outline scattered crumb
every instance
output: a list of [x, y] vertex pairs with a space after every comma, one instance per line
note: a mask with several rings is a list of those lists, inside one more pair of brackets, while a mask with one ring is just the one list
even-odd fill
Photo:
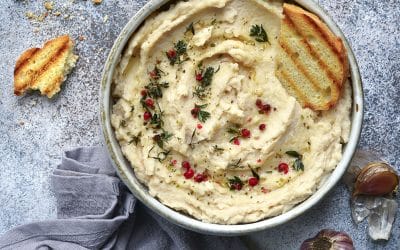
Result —
[[47, 12], [45, 13], [44, 13], [38, 16], [37, 21], [41, 22], [48, 16], [48, 12]]
[[34, 19], [36, 15], [33, 15], [35, 14], [31, 11], [27, 11], [29, 12], [25, 12], [27, 13], [25, 14], [28, 19]]
[[44, 3], [44, 8], [45, 6], [46, 10], [50, 11], [53, 10], [53, 3], [54, 5], [53, 1], [49, 1]]
[[61, 12], [59, 11], [57, 11], [53, 13], [53, 15], [58, 16], [62, 15], [61, 14]]
[[37, 33], [41, 30], [40, 29], [36, 27], [36, 28], [33, 29], [34, 34], [35, 33]]
[[80, 35], [78, 38], [79, 41], [82, 41], [86, 39], [83, 35]]
[[102, 2], [102, 0], [92, 0], [93, 3], [98, 5], [99, 4], [103, 3]]
[[107, 22], [109, 17], [108, 15], [105, 15], [103, 19], [103, 23]]
[[17, 123], [21, 126], [23, 126], [25, 124], [24, 121], [19, 121], [19, 123]]
[[39, 15], [34, 14], [32, 11], [27, 11], [29, 12], [25, 12], [27, 13], [25, 14], [28, 19], [35, 21], [41, 22], [48, 16], [48, 12], [43, 13]]

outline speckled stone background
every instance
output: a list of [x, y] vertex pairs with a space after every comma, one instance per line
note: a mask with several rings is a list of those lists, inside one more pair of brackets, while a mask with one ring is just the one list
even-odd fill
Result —
[[[145, 0], [104, 1], [99, 5], [95, 5], [90, 1], [54, 1], [54, 9], [43, 21], [29, 20], [25, 14], [30, 11], [37, 15], [45, 13], [44, 1], [16, 1], [7, 0], [0, 3], [0, 234], [12, 227], [33, 221], [55, 218], [56, 210], [54, 197], [49, 188], [49, 175], [60, 160], [62, 151], [77, 146], [98, 145], [101, 141], [98, 117], [98, 90], [102, 67], [113, 42], [128, 19], [145, 4]], [[333, 18], [344, 32], [354, 51], [359, 64], [365, 91], [365, 119], [360, 147], [373, 149], [378, 152], [399, 170], [400, 164], [400, 0], [318, 0], [320, 4]], [[366, 223], [357, 226], [350, 220], [349, 193], [341, 183], [318, 205], [305, 214], [284, 225], [246, 237], [246, 241], [254, 248], [273, 249], [297, 249], [303, 240], [314, 235], [322, 228], [331, 228], [345, 231], [351, 235], [358, 249], [400, 249], [400, 218], [397, 218], [390, 241], [372, 242], [367, 235]], [[20, 53], [29, 47], [39, 46], [48, 39], [64, 33], [70, 34], [76, 41], [76, 51], [80, 57], [77, 66], [66, 82], [60, 94], [51, 101], [34, 93], [21, 97], [15, 97], [12, 90], [14, 64]], [[56, 16], [58, 10], [61, 14]]]

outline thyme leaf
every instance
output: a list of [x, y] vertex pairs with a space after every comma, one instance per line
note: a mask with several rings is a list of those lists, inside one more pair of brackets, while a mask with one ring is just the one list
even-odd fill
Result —
[[225, 150], [222, 148], [218, 147], [218, 145], [214, 145], [213, 148], [214, 152], [222, 152]]
[[169, 131], [163, 131], [162, 133], [158, 134], [157, 133], [154, 137], [153, 135], [153, 140], [156, 142], [159, 147], [163, 149], [164, 145], [164, 142], [167, 142], [173, 135], [174, 134], [167, 132]]
[[202, 110], [200, 110], [198, 116], [199, 121], [203, 122], [203, 123], [210, 117], [210, 113], [206, 111]]
[[128, 145], [132, 144], [133, 142], [136, 146], [140, 140], [141, 134], [141, 132], [139, 132], [138, 135], [134, 136], [133, 135], [131, 139], [128, 143]]
[[229, 163], [227, 167], [230, 168], [239, 168], [243, 166], [240, 166], [241, 159], [240, 158], [237, 162]]
[[248, 166], [250, 169], [252, 173], [253, 177], [255, 177], [258, 181], [260, 178], [260, 177], [256, 171], [249, 165]]
[[162, 116], [163, 112], [159, 112], [161, 113], [154, 113], [151, 118], [150, 123], [151, 124], [156, 128], [160, 128], [162, 127], [164, 123], [162, 119]]
[[304, 171], [304, 165], [301, 160], [302, 159], [296, 158], [296, 160], [294, 162], [292, 167], [297, 171]]
[[185, 33], [190, 32], [194, 35], [195, 35], [195, 30], [194, 29], [193, 22], [191, 22], [186, 28], [186, 29]]
[[296, 151], [289, 150], [291, 151], [286, 151], [286, 154], [290, 156], [298, 158], [302, 158], [302, 156]]
[[196, 129], [194, 129], [191, 136], [191, 139], [189, 145], [193, 150], [194, 146], [193, 139], [195, 135]]
[[302, 155], [300, 154], [296, 151], [287, 151], [286, 154], [288, 155], [296, 158], [294, 162], [293, 163], [292, 168], [296, 170], [297, 171], [304, 171], [304, 165], [302, 161]]
[[162, 151], [157, 153], [155, 156], [151, 156], [150, 154], [152, 150], [153, 150], [155, 146], [154, 146], [149, 150], [148, 154], [148, 158], [156, 159], [157, 160], [161, 163], [162, 162], [166, 159], [170, 152], [170, 150], [166, 151]]
[[266, 32], [263, 27], [261, 23], [261, 25], [255, 24], [257, 25], [252, 25], [251, 29], [250, 30], [250, 36], [254, 37], [257, 42], [267, 42], [269, 43], [268, 37]]
[[229, 127], [227, 130], [228, 133], [233, 135], [234, 136], [230, 138], [229, 142], [231, 142], [240, 136], [240, 131], [238, 127], [237, 126], [236, 124], [234, 127]]

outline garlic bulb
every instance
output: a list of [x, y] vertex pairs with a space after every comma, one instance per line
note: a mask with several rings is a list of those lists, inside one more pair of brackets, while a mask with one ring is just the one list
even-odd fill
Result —
[[319, 232], [315, 237], [305, 240], [301, 246], [300, 250], [354, 250], [353, 242], [349, 235], [343, 232], [339, 232], [328, 229], [324, 229]]

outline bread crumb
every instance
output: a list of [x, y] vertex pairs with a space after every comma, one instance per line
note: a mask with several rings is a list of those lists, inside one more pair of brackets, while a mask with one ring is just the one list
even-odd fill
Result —
[[105, 15], [103, 19], [103, 23], [106, 23], [108, 20], [109, 16], [107, 15]]
[[19, 121], [18, 125], [19, 124], [21, 126], [22, 126], [26, 123], [23, 121]]
[[79, 41], [82, 41], [86, 39], [83, 35], [80, 35], [78, 38]]
[[53, 15], [56, 16], [60, 16], [61, 14], [61, 12], [60, 11], [56, 11], [56, 13], [55, 11]]
[[37, 21], [42, 22], [43, 22], [44, 19], [48, 16], [48, 12], [47, 12], [45, 13], [44, 13], [38, 16]]
[[25, 15], [29, 20], [38, 21], [36, 22], [41, 22], [48, 16], [48, 12], [43, 13], [39, 15], [34, 14], [32, 11], [28, 11], [28, 13], [27, 11]]
[[102, 0], [92, 0], [93, 4], [97, 4], [97, 5], [102, 3]]
[[36, 15], [33, 15], [35, 14], [31, 11], [27, 11], [29, 12], [26, 12], [25, 16], [29, 19], [34, 19]]
[[47, 1], [49, 2], [45, 2], [44, 5], [45, 9], [49, 11], [53, 10], [53, 6], [54, 2], [52, 1]]

